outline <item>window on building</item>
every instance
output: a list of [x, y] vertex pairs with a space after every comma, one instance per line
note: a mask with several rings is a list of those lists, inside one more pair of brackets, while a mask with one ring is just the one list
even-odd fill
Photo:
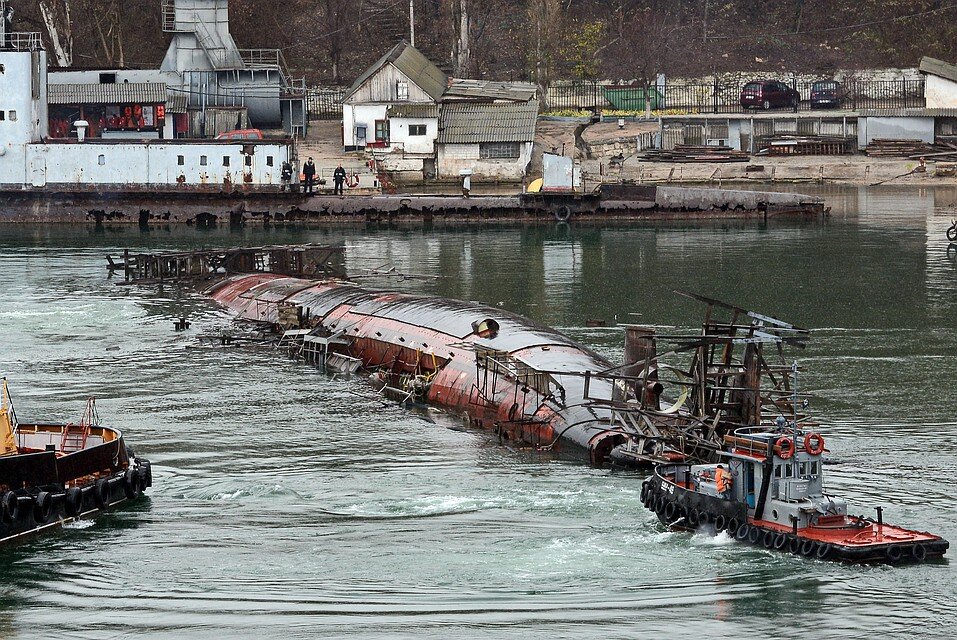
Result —
[[274, 166], [274, 160], [273, 156], [267, 156], [266, 161], [266, 165], [270, 167]]
[[100, 84], [116, 84], [116, 73], [99, 73], [99, 80]]
[[409, 126], [409, 136], [426, 136], [426, 124], [414, 124]]
[[100, 154], [102, 155], [98, 155], [98, 165], [102, 166], [105, 165], [105, 155]]
[[11, 121], [16, 121], [17, 119], [17, 112], [14, 110], [10, 110], [8, 113], [8, 119]]
[[396, 86], [396, 98], [403, 101], [409, 99], [409, 83], [406, 81], [397, 81]]
[[230, 160], [229, 156], [223, 156], [223, 161], [222, 166], [226, 167], [230, 166]]
[[200, 158], [200, 165], [203, 166], [207, 166], [207, 156], [205, 155], [201, 155]]
[[5, 119], [5, 112], [1, 110], [0, 111], [0, 121], [6, 120]]
[[248, 155], [244, 156], [244, 165], [248, 167], [252, 166], [252, 156]]
[[177, 158], [177, 163], [180, 167], [185, 165], [185, 157], [182, 155], [178, 155]]
[[480, 159], [518, 159], [520, 156], [520, 143], [516, 142], [496, 142], [492, 143], [480, 143]]
[[375, 140], [378, 142], [389, 142], [389, 120], [375, 120]]

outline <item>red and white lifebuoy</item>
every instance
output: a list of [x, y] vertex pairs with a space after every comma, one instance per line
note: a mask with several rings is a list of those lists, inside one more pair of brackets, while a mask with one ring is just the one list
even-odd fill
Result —
[[804, 439], [804, 447], [806, 452], [812, 455], [819, 455], [825, 451], [825, 442], [823, 436], [815, 432], [807, 433]]
[[778, 456], [779, 457], [784, 460], [790, 459], [795, 453], [795, 447], [793, 439], [787, 436], [780, 436], [775, 443], [775, 450]]
[[358, 187], [360, 182], [358, 174], [354, 174], [348, 178], [347, 185], [350, 188], [354, 188]]

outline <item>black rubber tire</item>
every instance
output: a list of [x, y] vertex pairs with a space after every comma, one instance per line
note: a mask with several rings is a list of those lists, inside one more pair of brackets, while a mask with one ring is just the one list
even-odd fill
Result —
[[895, 563], [901, 560], [903, 554], [900, 545], [890, 545], [885, 552], [886, 557], [890, 562]]
[[735, 533], [735, 539], [740, 541], [744, 541], [748, 539], [751, 527], [746, 524], [742, 524]]
[[123, 479], [123, 487], [126, 497], [131, 500], [137, 498], [140, 494], [139, 474], [132, 468], [128, 468], [124, 474]]
[[788, 550], [791, 553], [796, 555], [800, 554], [802, 542], [800, 538], [792, 536], [789, 537]]
[[147, 460], [141, 458], [137, 460], [140, 464], [140, 468], [143, 470], [145, 481], [142, 485], [144, 489], [152, 487], [152, 474], [151, 463]]
[[815, 553], [816, 558], [822, 560], [827, 559], [831, 554], [833, 548], [831, 544], [827, 543], [818, 543]]
[[656, 498], [654, 510], [659, 516], [663, 516], [666, 505], [667, 504], [663, 496], [659, 496]]
[[53, 511], [53, 502], [52, 495], [48, 492], [44, 491], [40, 491], [34, 499], [33, 517], [37, 524], [44, 524], [49, 521]]
[[646, 497], [648, 493], [649, 487], [648, 482], [646, 481], [642, 483], [640, 493], [640, 499], [642, 503], [645, 503]]
[[727, 520], [725, 516], [719, 513], [714, 519], [714, 527], [717, 532], [724, 531], [727, 527]]
[[698, 521], [699, 525], [706, 525], [712, 521], [712, 517], [710, 513], [706, 511], [699, 511], [698, 516]]
[[19, 505], [19, 497], [12, 491], [8, 491], [3, 496], [2, 501], [3, 519], [7, 522], [15, 522], [20, 518], [21, 512]]
[[663, 515], [665, 519], [670, 522], [674, 521], [677, 510], [677, 505], [673, 502], [667, 502], [663, 510]]
[[700, 513], [695, 509], [691, 509], [688, 514], [687, 519], [687, 524], [692, 527], [696, 527], [699, 525], [700, 517]]
[[757, 544], [761, 538], [762, 532], [759, 528], [752, 525], [749, 528], [748, 537], [748, 541], [753, 544]]
[[556, 222], [566, 222], [570, 219], [571, 215], [571, 208], [567, 205], [562, 205], [560, 208], [555, 210], [554, 215]]
[[737, 518], [731, 518], [728, 522], [727, 526], [727, 530], [730, 536], [735, 536], [737, 532], [741, 525]]
[[77, 487], [72, 487], [65, 492], [64, 497], [64, 510], [67, 516], [72, 517], [77, 517], [83, 512], [83, 492], [81, 488]]
[[772, 549], [775, 539], [776, 535], [774, 531], [769, 530], [765, 530], [762, 536], [761, 540], [762, 546], [768, 549]]
[[107, 479], [99, 479], [94, 486], [94, 501], [97, 507], [101, 509], [108, 507], [111, 501], [111, 488]]
[[946, 236], [949, 241], [953, 242], [957, 242], [957, 224], [948, 228], [946, 232]]
[[803, 540], [800, 550], [801, 555], [806, 556], [810, 556], [814, 553], [816, 546], [816, 542], [812, 540]]
[[773, 545], [774, 550], [782, 550], [788, 543], [788, 538], [786, 534], [781, 533], [777, 533], [774, 538]]
[[911, 551], [911, 554], [914, 560], [919, 563], [923, 562], [927, 556], [927, 550], [925, 546], [919, 543], [914, 545]]

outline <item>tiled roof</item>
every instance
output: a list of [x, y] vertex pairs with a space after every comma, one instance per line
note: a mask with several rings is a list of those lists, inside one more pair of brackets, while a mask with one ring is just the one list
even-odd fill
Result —
[[524, 103], [476, 103], [468, 102], [443, 104], [440, 113], [438, 136], [437, 143], [527, 142], [534, 141], [536, 120], [538, 113], [538, 101], [532, 101]]
[[926, 56], [920, 60], [919, 71], [922, 73], [932, 74], [952, 81], [957, 82], [957, 65], [951, 64], [944, 61]]
[[403, 40], [394, 47], [361, 75], [345, 93], [344, 101], [350, 97], [370, 78], [385, 65], [392, 64], [437, 102], [441, 97], [447, 86], [447, 76], [434, 64], [418, 50]]
[[430, 103], [409, 103], [407, 104], [394, 104], [388, 107], [387, 112], [387, 117], [392, 118], [437, 118], [439, 113], [438, 109], [438, 105]]
[[167, 85], [163, 83], [118, 83], [114, 84], [48, 84], [48, 104], [90, 104], [151, 103], [161, 104], [167, 102]]
[[526, 102], [535, 99], [537, 90], [536, 85], [529, 83], [489, 81], [484, 80], [462, 79], [452, 79], [450, 85], [443, 96], [443, 101], [451, 101], [462, 99], [494, 101], [499, 100]]

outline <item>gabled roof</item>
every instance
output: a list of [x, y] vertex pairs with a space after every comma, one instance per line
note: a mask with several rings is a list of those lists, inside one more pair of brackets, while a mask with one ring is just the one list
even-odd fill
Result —
[[525, 103], [513, 102], [493, 103], [457, 102], [443, 104], [440, 113], [437, 143], [529, 142], [534, 140], [536, 123], [538, 112], [538, 102], [533, 100]]
[[85, 84], [48, 84], [48, 104], [111, 104], [134, 103], [161, 104], [167, 101], [167, 83], [145, 83]]
[[938, 76], [956, 82], [957, 82], [957, 65], [926, 56], [923, 56], [920, 62], [919, 68], [919, 72]]
[[486, 101], [490, 102], [499, 100], [525, 102], [532, 100], [536, 97], [537, 88], [535, 84], [518, 82], [506, 82], [453, 78], [448, 88], [443, 95], [443, 101], [468, 100]]
[[347, 100], [370, 78], [381, 69], [389, 64], [393, 65], [437, 102], [447, 88], [447, 76], [433, 63], [404, 39], [394, 47], [361, 75], [346, 92], [343, 100]]

